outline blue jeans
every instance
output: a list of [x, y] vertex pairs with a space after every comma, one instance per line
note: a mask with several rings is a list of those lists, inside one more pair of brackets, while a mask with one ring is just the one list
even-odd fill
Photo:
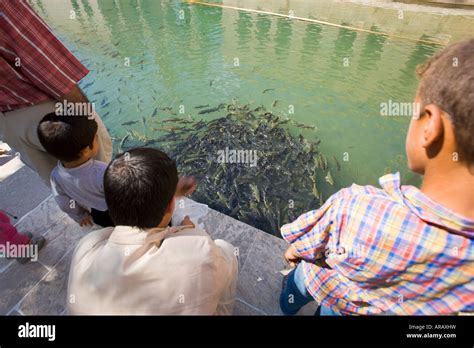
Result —
[[[287, 283], [280, 296], [280, 308], [285, 315], [294, 315], [305, 305], [314, 300], [311, 294], [308, 292], [304, 283], [304, 273], [302, 263], [300, 263], [296, 268], [291, 271], [288, 275]], [[329, 316], [341, 315], [328, 307], [323, 305], [318, 308], [318, 310], [314, 315]]]

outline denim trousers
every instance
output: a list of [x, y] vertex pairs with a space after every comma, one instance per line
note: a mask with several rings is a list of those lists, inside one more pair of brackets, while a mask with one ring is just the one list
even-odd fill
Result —
[[[302, 263], [301, 263], [288, 274], [287, 282], [280, 296], [280, 308], [285, 315], [295, 315], [302, 307], [310, 302], [314, 301], [314, 299], [307, 289], [304, 282], [304, 273]], [[336, 316], [341, 314], [334, 311], [329, 307], [322, 305], [318, 309], [315, 315], [328, 316]]]

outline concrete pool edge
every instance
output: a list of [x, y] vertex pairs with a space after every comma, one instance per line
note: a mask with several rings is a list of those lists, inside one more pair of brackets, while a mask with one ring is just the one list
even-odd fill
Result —
[[256, 0], [187, 0], [190, 5], [198, 4], [236, 11], [239, 7], [242, 11], [253, 12], [258, 16], [264, 13], [273, 16], [285, 17], [289, 19], [299, 18], [317, 25], [318, 21], [324, 26], [342, 27], [346, 29], [357, 31], [364, 31], [369, 34], [379, 35], [381, 31], [389, 39], [416, 41], [422, 44], [430, 42], [442, 46], [468, 38], [471, 32], [465, 28], [472, 28], [472, 21], [474, 17], [473, 5], [468, 8], [449, 8], [424, 4], [405, 3], [387, 0], [355, 0], [343, 1], [321, 0], [316, 2], [269, 0], [265, 2], [260, 2]]

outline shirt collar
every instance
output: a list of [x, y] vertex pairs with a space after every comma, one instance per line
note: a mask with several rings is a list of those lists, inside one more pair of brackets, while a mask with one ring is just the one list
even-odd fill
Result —
[[428, 223], [436, 225], [448, 230], [450, 232], [468, 237], [469, 238], [474, 238], [474, 221], [466, 218], [458, 214], [451, 211], [440, 204], [433, 201], [414, 186], [401, 186], [400, 181], [400, 174], [398, 173], [385, 175], [378, 180], [380, 184], [387, 194], [397, 201], [403, 204], [422, 220]]
[[109, 242], [114, 244], [133, 245], [142, 245], [155, 244], [160, 245], [162, 240], [163, 240], [171, 234], [175, 233], [182, 230], [193, 228], [190, 226], [178, 226], [162, 228], [141, 229], [141, 228], [129, 226], [116, 226], [113, 231], [109, 238]]
[[62, 161], [58, 161], [58, 168], [63, 171], [70, 172], [80, 170], [92, 164], [94, 160], [91, 157], [90, 159], [78, 166], [73, 168], [67, 168], [60, 162]]
[[137, 245], [141, 245], [145, 244], [145, 241], [148, 234], [146, 231], [137, 227], [125, 226], [116, 226], [113, 231], [109, 238], [109, 242], [116, 244]]

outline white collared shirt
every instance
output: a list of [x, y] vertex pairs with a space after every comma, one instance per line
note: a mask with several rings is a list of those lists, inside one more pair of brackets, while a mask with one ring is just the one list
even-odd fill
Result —
[[187, 229], [176, 232], [166, 229], [150, 237], [150, 233], [140, 229], [126, 226], [118, 226], [95, 231], [84, 237], [77, 246], [71, 265], [68, 290], [68, 306], [69, 314], [90, 315], [177, 315], [181, 314], [196, 315], [231, 314], [235, 295], [235, 287], [237, 275], [237, 260], [231, 244], [221, 240], [213, 241], [204, 230], [197, 228]]

